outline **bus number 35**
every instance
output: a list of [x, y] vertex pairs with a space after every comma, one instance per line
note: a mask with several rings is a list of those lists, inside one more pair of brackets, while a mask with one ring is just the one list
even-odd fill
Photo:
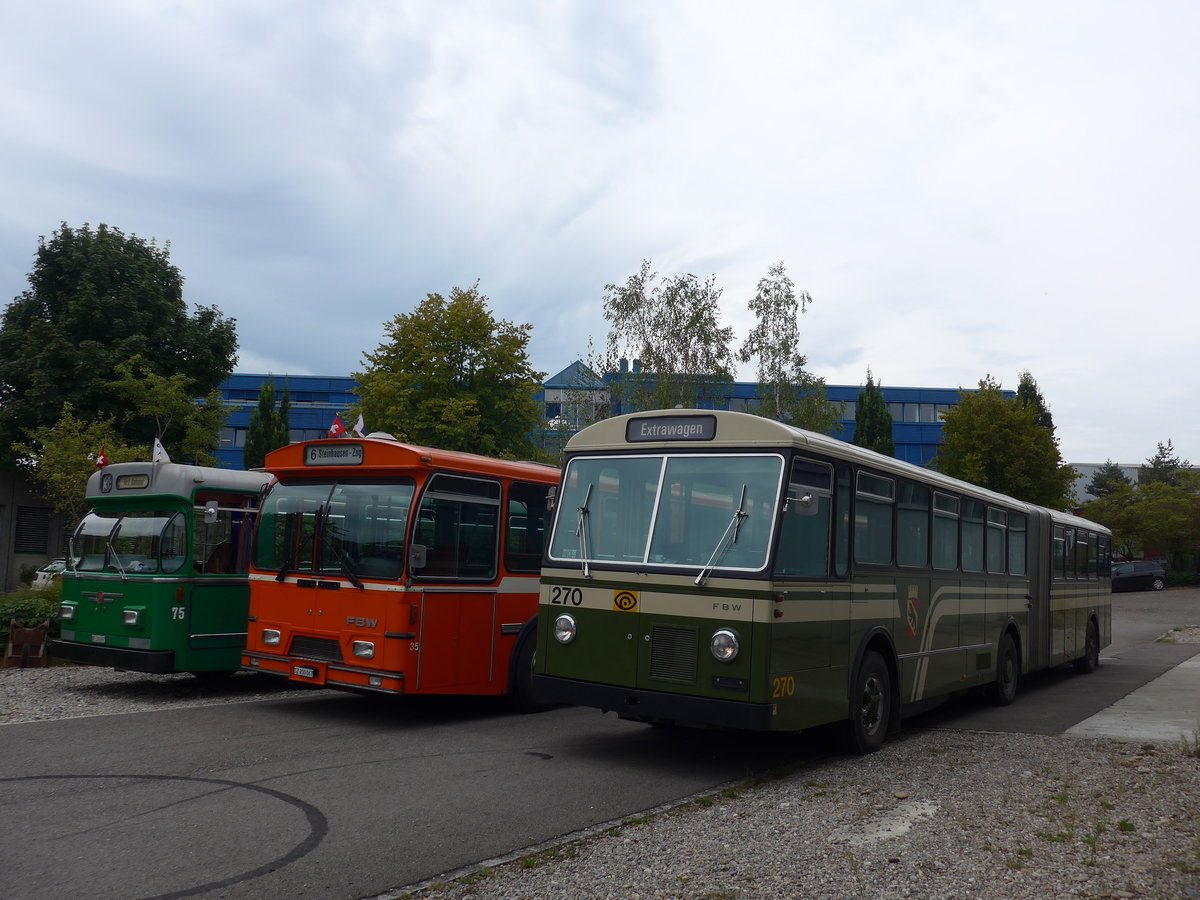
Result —
[[567, 605], [580, 606], [582, 602], [582, 590], [579, 588], [568, 588], [556, 586], [550, 587], [550, 603], [554, 605]]

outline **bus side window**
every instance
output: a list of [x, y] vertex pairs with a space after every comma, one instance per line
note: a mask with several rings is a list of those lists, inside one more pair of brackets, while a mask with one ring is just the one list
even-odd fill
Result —
[[854, 552], [856, 562], [875, 565], [890, 565], [892, 561], [893, 516], [895, 492], [895, 480], [859, 471], [855, 501], [855, 525]]
[[951, 571], [958, 570], [960, 500], [956, 497], [935, 491], [934, 498], [933, 541], [933, 564], [936, 569]]
[[1008, 570], [1011, 575], [1026, 575], [1026, 516], [1013, 514], [1010, 516], [1009, 531], [1008, 558]]
[[776, 571], [779, 576], [828, 577], [831, 547], [830, 532], [832, 513], [832, 469], [830, 465], [797, 458], [793, 463], [781, 529]]
[[548, 491], [545, 485], [515, 482], [510, 486], [506, 522], [505, 547], [505, 569], [515, 573], [539, 573], [544, 545], [547, 511]]
[[930, 492], [928, 487], [902, 482], [899, 488], [899, 500], [897, 506], [897, 563], [902, 566], [925, 568], [929, 562], [929, 544]]
[[983, 503], [973, 500], [964, 500], [962, 505], [961, 534], [961, 566], [963, 572], [984, 572], [985, 530], [986, 509]]
[[420, 577], [441, 577], [471, 579], [491, 579], [495, 577], [500, 530], [498, 520], [500, 489], [499, 483], [438, 473], [430, 481], [419, 509], [415, 543], [425, 545], [427, 552], [427, 565], [415, 574]]

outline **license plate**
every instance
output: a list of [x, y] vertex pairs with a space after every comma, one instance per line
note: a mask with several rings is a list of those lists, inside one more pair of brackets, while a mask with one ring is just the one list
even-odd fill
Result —
[[107, 639], [106, 635], [100, 634], [92, 634], [91, 639], [92, 643], [101, 644], [105, 644]]
[[302, 666], [298, 665], [293, 668], [294, 675], [306, 678], [315, 678], [317, 674], [316, 668], [311, 666]]

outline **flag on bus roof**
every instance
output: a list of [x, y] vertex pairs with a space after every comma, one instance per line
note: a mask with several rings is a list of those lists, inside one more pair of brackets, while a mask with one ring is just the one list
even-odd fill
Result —
[[365, 437], [365, 425], [363, 415], [360, 413], [353, 428], [353, 433], [359, 437]]
[[335, 414], [335, 418], [329, 430], [328, 436], [332, 438], [341, 437], [345, 432], [345, 427], [340, 417], [340, 414]]
[[152, 463], [168, 463], [171, 461], [167, 452], [157, 437], [153, 441]]
[[106, 454], [106, 446], [102, 446], [101, 450], [95, 459], [96, 468], [102, 468], [108, 465], [108, 462]]

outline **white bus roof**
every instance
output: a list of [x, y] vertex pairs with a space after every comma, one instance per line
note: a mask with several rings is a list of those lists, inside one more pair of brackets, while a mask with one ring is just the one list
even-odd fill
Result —
[[[603, 420], [577, 432], [566, 444], [565, 451], [569, 454], [610, 450], [660, 452], [664, 450], [694, 452], [739, 448], [762, 450], [787, 448], [805, 450], [831, 458], [851, 462], [1011, 508], [1037, 510], [1044, 508], [876, 452], [829, 436], [807, 431], [770, 419], [742, 412], [698, 409], [668, 409], [634, 413]], [[662, 420], [712, 417], [716, 427], [711, 438], [691, 439], [640, 439], [634, 442], [627, 439], [629, 423], [635, 420]], [[1109, 533], [1106, 527], [1064, 511], [1046, 509], [1053, 521], [1066, 526], [1084, 526], [1102, 533]]]

